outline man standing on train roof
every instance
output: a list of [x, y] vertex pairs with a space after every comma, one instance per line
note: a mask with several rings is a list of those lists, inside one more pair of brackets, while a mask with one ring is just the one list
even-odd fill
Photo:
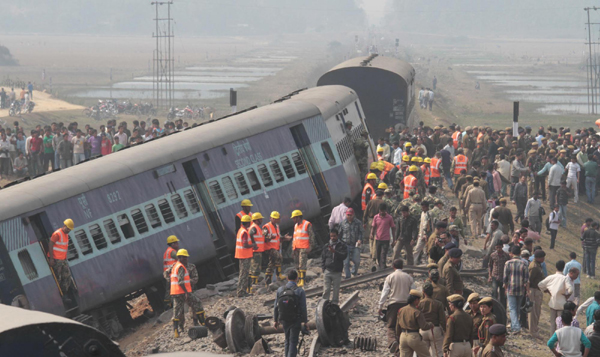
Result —
[[241, 226], [237, 233], [236, 240], [235, 258], [239, 260], [239, 277], [237, 291], [237, 297], [244, 297], [249, 295], [251, 285], [249, 279], [249, 274], [254, 250], [258, 249], [258, 246], [252, 241], [248, 231], [252, 222], [251, 216], [245, 215], [241, 219]]
[[[168, 247], [163, 255], [163, 273], [173, 266], [177, 262], [177, 258], [176, 254], [179, 249], [179, 242], [178, 238], [174, 235], [170, 235], [167, 239], [167, 243]], [[171, 305], [170, 290], [170, 276], [165, 277], [167, 283], [164, 301], [165, 309], [166, 309]]]
[[274, 271], [276, 271], [276, 278], [282, 282], [285, 278], [281, 273], [281, 269], [282, 259], [280, 251], [280, 245], [281, 235], [279, 226], [280, 218], [279, 212], [273, 211], [270, 216], [270, 222], [264, 225], [263, 228], [265, 243], [265, 252], [267, 253], [269, 261], [265, 276], [265, 283], [267, 286], [271, 284]]
[[192, 285], [187, 266], [189, 254], [184, 248], [177, 251], [177, 261], [171, 269], [170, 279], [171, 285], [170, 290], [174, 305], [173, 318], [174, 337], [179, 338], [179, 331], [184, 332], [185, 319], [184, 312], [184, 304], [186, 304], [193, 310], [194, 314], [193, 322], [194, 326], [205, 325], [205, 312], [202, 304], [200, 300], [196, 295], [192, 294]]
[[354, 154], [358, 165], [361, 181], [364, 179], [368, 172], [368, 153], [370, 148], [369, 141], [369, 135], [367, 131], [362, 131], [360, 137], [355, 140], [353, 144]]
[[303, 219], [302, 211], [298, 210], [293, 210], [291, 217], [294, 224], [294, 232], [292, 237], [288, 234], [286, 235], [286, 239], [293, 238], [292, 245], [293, 249], [295, 266], [299, 274], [298, 286], [303, 288], [305, 281], [305, 277], [307, 266], [308, 254], [311, 250], [311, 246], [315, 241], [315, 237], [312, 225], [309, 221]]
[[50, 238], [48, 250], [48, 262], [54, 271], [54, 273], [61, 291], [62, 300], [67, 304], [72, 302], [67, 296], [67, 295], [72, 283], [71, 274], [67, 259], [69, 239], [68, 233], [75, 228], [73, 220], [69, 218], [64, 221], [64, 226], [55, 231]]
[[262, 266], [262, 255], [265, 250], [265, 242], [264, 235], [262, 227], [263, 216], [258, 211], [252, 215], [252, 223], [249, 230], [249, 234], [252, 241], [257, 245], [258, 249], [253, 251], [253, 257], [250, 270], [250, 277], [252, 281], [251, 285], [258, 284], [258, 278], [260, 274]]
[[376, 193], [375, 192], [375, 187], [377, 179], [377, 177], [375, 173], [369, 173], [367, 176], [367, 181], [365, 185], [364, 186], [361, 197], [361, 207], [364, 212], [366, 208], [369, 201], [375, 198]]
[[248, 199], [245, 199], [241, 201], [241, 211], [236, 214], [235, 222], [236, 232], [238, 232], [240, 228], [241, 224], [241, 218], [245, 215], [252, 216], [251, 207], [253, 206], [252, 202]]

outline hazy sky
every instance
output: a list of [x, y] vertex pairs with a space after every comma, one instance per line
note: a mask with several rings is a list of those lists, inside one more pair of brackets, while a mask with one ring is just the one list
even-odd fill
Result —
[[361, 7], [365, 10], [370, 25], [377, 25], [384, 15], [385, 6], [388, 0], [361, 0], [357, 2], [359, 2]]

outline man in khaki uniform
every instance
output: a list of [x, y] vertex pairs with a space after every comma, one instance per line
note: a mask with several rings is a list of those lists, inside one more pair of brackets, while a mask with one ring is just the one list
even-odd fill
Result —
[[461, 260], [462, 252], [459, 248], [454, 248], [449, 251], [449, 262], [445, 265], [443, 273], [443, 277], [446, 282], [446, 286], [450, 294], [457, 294], [462, 295], [464, 287], [458, 268]]
[[464, 311], [463, 308], [465, 302], [463, 295], [455, 294], [448, 297], [451, 313], [447, 320], [447, 326], [443, 346], [444, 355], [451, 357], [471, 357], [473, 320], [471, 316]]
[[481, 234], [483, 229], [482, 224], [482, 217], [485, 210], [484, 207], [486, 207], [486, 199], [484, 191], [479, 187], [479, 180], [473, 180], [473, 187], [467, 194], [465, 202], [465, 208], [468, 213], [468, 217], [470, 222], [471, 229], [471, 233], [476, 240]]
[[422, 342], [422, 337], [419, 330], [432, 330], [433, 324], [426, 321], [425, 314], [418, 307], [421, 301], [422, 293], [417, 290], [410, 290], [408, 300], [408, 304], [398, 311], [396, 330], [396, 334], [400, 336], [400, 357], [412, 357], [415, 352], [418, 357], [425, 357], [430, 356], [427, 345]]
[[446, 310], [448, 310], [448, 304], [447, 297], [450, 295], [445, 285], [438, 282], [440, 277], [439, 271], [435, 269], [431, 269], [429, 272], [429, 280], [432, 284], [433, 290], [432, 298], [436, 300], [441, 302]]
[[[480, 304], [479, 306], [480, 297], [478, 293], [472, 293], [468, 296], [467, 301], [470, 307], [469, 313], [473, 320], [473, 324], [472, 341], [478, 341], [479, 337], [478, 336], [479, 329], [482, 322], [483, 317], [480, 311]], [[478, 346], [473, 346], [473, 354], [476, 355], [479, 348]]]
[[426, 321], [432, 324], [434, 327], [430, 330], [420, 330], [420, 333], [424, 342], [428, 348], [431, 356], [442, 357], [443, 353], [443, 345], [444, 331], [443, 329], [446, 325], [445, 309], [443, 304], [439, 301], [432, 298], [434, 288], [431, 282], [428, 281], [424, 283], [423, 288], [424, 296], [417, 307], [424, 313]]
[[506, 338], [506, 333], [507, 331], [505, 326], [501, 324], [494, 324], [489, 328], [489, 332], [491, 335], [491, 339], [490, 341], [483, 351], [482, 357], [503, 357], [504, 355], [500, 347], [505, 344]]

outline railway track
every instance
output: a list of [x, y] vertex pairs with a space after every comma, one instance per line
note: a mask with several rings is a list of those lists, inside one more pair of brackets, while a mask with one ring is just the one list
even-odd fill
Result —
[[[393, 272], [393, 268], [390, 267], [383, 270], [370, 273], [347, 279], [342, 281], [340, 288], [346, 288], [374, 281], [386, 277]], [[460, 272], [462, 277], [472, 277], [485, 276], [489, 273], [487, 269], [478, 269], [474, 270], [464, 270]], [[319, 285], [319, 286], [312, 287], [305, 290], [306, 297], [309, 298], [322, 295], [323, 287]], [[429, 269], [425, 267], [412, 266], [401, 269], [403, 272], [410, 273], [427, 274]], [[265, 306], [273, 305], [276, 299], [269, 299], [264, 302]]]

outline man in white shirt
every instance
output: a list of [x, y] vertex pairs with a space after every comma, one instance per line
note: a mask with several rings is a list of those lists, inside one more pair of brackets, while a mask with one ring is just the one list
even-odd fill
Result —
[[[539, 283], [538, 286], [542, 292], [548, 293], [551, 297], [549, 301], [551, 330], [552, 331], [556, 331], [556, 318], [562, 314], [564, 304], [567, 302], [568, 297], [573, 294], [574, 288], [572, 282], [571, 272], [568, 277], [562, 273], [566, 264], [562, 259], [556, 262], [556, 274], [550, 275]], [[573, 280], [577, 278], [578, 274], [576, 275]]]
[[128, 140], [127, 142], [128, 137], [126, 133], [124, 131], [125, 128], [123, 126], [119, 126], [118, 131], [119, 132], [115, 134], [114, 137], [119, 139], [119, 141], [118, 142], [125, 146], [128, 146]]
[[424, 88], [420, 88], [422, 89], [419, 92], [419, 96], [418, 96], [420, 104], [421, 109], [425, 108], [425, 92]]
[[560, 183], [564, 172], [564, 168], [562, 166], [555, 157], [552, 157], [550, 162], [552, 166], [549, 170], [548, 180], [549, 192], [549, 203], [550, 207], [554, 207], [556, 203], [556, 196], [557, 192], [560, 187]]
[[389, 302], [386, 315], [387, 319], [386, 325], [387, 329], [388, 345], [394, 343], [398, 344], [398, 337], [395, 332], [398, 310], [407, 305], [407, 301], [409, 296], [410, 290], [413, 284], [413, 278], [402, 271], [403, 265], [402, 259], [396, 259], [393, 263], [394, 272], [386, 277], [378, 305], [378, 312], [381, 317], [383, 311], [383, 307], [389, 299]]
[[503, 177], [501, 191], [502, 196], [507, 196], [507, 186], [508, 188], [507, 182], [510, 182], [510, 172], [511, 166], [510, 162], [506, 160], [506, 156], [504, 154], [500, 154], [500, 159], [497, 163], [497, 170], [502, 177]]
[[392, 143], [393, 152], [393, 156], [392, 163], [395, 165], [399, 165], [402, 161], [403, 152], [401, 146], [400, 148], [399, 143], [400, 142], [396, 141]]
[[540, 233], [542, 228], [540, 216], [541, 201], [538, 200], [539, 194], [536, 190], [532, 196], [527, 202], [525, 209], [524, 215], [529, 221], [529, 225], [533, 231]]
[[390, 162], [391, 149], [389, 145], [385, 143], [385, 139], [382, 137], [380, 137], [378, 143], [377, 149], [382, 148], [383, 150], [383, 154], [382, 156], [384, 161]]
[[330, 231], [343, 221], [346, 217], [346, 212], [351, 205], [352, 201], [349, 197], [346, 197], [343, 202], [332, 210], [330, 218], [328, 223]]
[[578, 187], [579, 179], [581, 168], [577, 161], [576, 156], [572, 156], [571, 161], [566, 165], [565, 170], [567, 170], [567, 188], [571, 188], [574, 193], [574, 203], [578, 203]]

